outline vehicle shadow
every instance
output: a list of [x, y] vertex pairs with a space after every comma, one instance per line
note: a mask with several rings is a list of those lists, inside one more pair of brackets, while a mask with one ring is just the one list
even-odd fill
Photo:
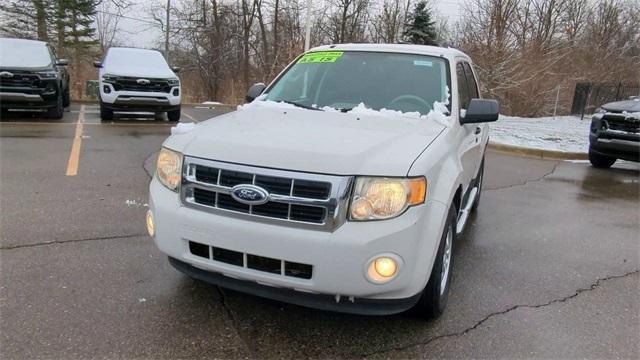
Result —
[[[0, 117], [0, 122], [40, 122], [44, 123], [51, 122], [68, 122], [66, 116], [61, 119], [55, 119], [47, 118], [46, 111], [21, 111], [23, 110], [15, 111], [17, 110], [6, 111], [6, 110], [1, 112]], [[65, 115], [68, 114], [68, 109], [65, 109]]]
[[[221, 288], [184, 276], [183, 281], [178, 284], [180, 289], [190, 288], [189, 296], [196, 299], [184, 300], [203, 309], [195, 310], [199, 312], [214, 306], [223, 306], [224, 312], [216, 312], [217, 318], [208, 320], [218, 324], [222, 321], [231, 321], [239, 335], [253, 354], [270, 354], [269, 357], [288, 358], [302, 358], [317, 357], [328, 358], [361, 357], [391, 350], [396, 350], [422, 343], [427, 339], [453, 331], [442, 325], [452, 322], [446, 320], [447, 314], [437, 320], [428, 320], [410, 312], [387, 316], [363, 316], [322, 311], [274, 301]], [[217, 295], [217, 302], [212, 302], [212, 294]], [[202, 298], [209, 301], [203, 303]], [[192, 312], [193, 308], [185, 311]]]

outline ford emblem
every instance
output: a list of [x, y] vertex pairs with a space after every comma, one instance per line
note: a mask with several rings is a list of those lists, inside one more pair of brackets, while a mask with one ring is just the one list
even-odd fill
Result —
[[234, 186], [231, 190], [231, 194], [232, 198], [241, 203], [249, 205], [260, 205], [266, 203], [268, 200], [269, 193], [264, 189], [260, 187], [253, 185], [243, 184]]

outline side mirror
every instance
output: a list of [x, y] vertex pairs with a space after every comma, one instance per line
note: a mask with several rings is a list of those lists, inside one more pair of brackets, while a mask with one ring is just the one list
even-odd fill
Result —
[[266, 88], [266, 85], [263, 83], [256, 83], [250, 87], [245, 97], [246, 102], [248, 103], [252, 102], [256, 98], [261, 95]]
[[492, 122], [497, 121], [499, 116], [499, 104], [496, 100], [482, 99], [471, 99], [468, 108], [463, 116], [460, 117], [460, 124]]
[[175, 73], [177, 74], [178, 73], [181, 71], [181, 67], [171, 67], [171, 70]]
[[94, 67], [97, 68], [102, 68], [103, 65], [102, 64], [100, 61], [94, 61], [93, 64]]
[[67, 66], [69, 63], [70, 62], [66, 59], [59, 59], [56, 61], [56, 65], [61, 66]]

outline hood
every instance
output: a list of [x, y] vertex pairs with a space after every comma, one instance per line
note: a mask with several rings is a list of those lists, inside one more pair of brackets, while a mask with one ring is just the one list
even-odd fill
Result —
[[640, 112], [640, 99], [634, 99], [622, 101], [612, 102], [602, 105], [601, 108], [607, 111], [612, 112], [624, 112], [622, 111], [631, 112]]
[[410, 118], [399, 116], [360, 114], [308, 110], [296, 108], [276, 108], [253, 104], [238, 111], [212, 119], [200, 124], [191, 132], [171, 137], [165, 142], [165, 146], [190, 156], [256, 166], [296, 171], [341, 175], [405, 176], [413, 162], [446, 127], [427, 118]]
[[167, 67], [163, 67], [155, 68], [151, 67], [135, 66], [110, 66], [106, 65], [101, 71], [102, 74], [107, 74], [111, 75], [131, 77], [142, 78], [159, 78], [163, 79], [172, 78], [176, 78], [177, 76], [172, 70]]

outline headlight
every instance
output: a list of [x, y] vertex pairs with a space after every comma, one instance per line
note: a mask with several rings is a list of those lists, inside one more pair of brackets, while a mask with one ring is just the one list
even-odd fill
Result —
[[163, 147], [158, 156], [156, 173], [161, 183], [171, 190], [177, 191], [179, 185], [181, 180], [182, 156], [180, 153], [172, 151]]
[[103, 76], [102, 74], [102, 80], [103, 82], [112, 83], [116, 81], [117, 80], [117, 76], [112, 75], [108, 74], [104, 74]]
[[58, 75], [57, 72], [53, 71], [39, 71], [41, 72], [37, 72], [38, 76], [43, 79], [53, 79], [57, 78]]
[[350, 208], [350, 220], [360, 221], [389, 219], [397, 216], [403, 213], [408, 207], [421, 204], [425, 201], [427, 183], [425, 177], [411, 178], [382, 178], [358, 177], [356, 182]]
[[179, 79], [175, 78], [173, 79], [169, 79], [167, 80], [169, 85], [172, 86], [179, 86], [180, 82], [179, 83]]

